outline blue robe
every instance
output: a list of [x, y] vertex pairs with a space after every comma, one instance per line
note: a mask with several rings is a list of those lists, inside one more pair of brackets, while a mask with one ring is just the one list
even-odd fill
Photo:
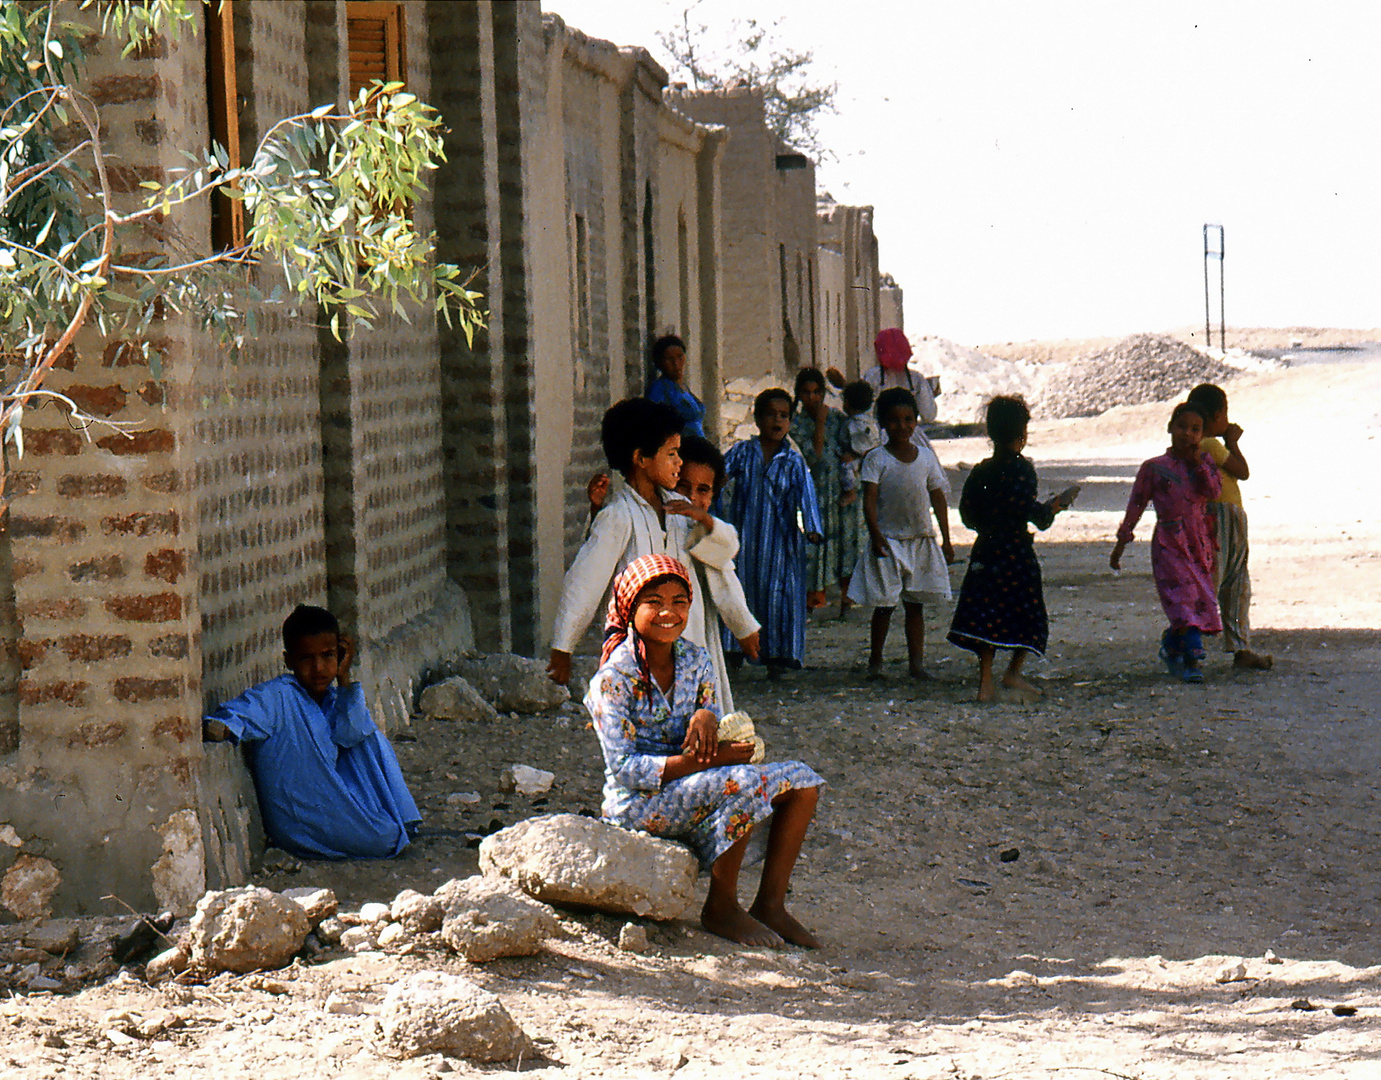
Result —
[[[807, 616], [805, 578], [805, 533], [824, 533], [815, 489], [804, 457], [787, 441], [766, 464], [756, 436], [734, 445], [725, 456], [728, 507], [727, 519], [738, 529], [740, 545], [736, 566], [750, 610], [760, 623], [760, 656], [763, 663], [796, 668], [802, 667]], [[726, 654], [742, 651], [737, 640], [725, 630], [723, 644]]]
[[300, 856], [328, 858], [379, 858], [396, 856], [404, 849], [421, 818], [390, 745], [371, 719], [359, 682], [342, 688], [332, 685], [318, 704], [291, 673], [260, 684], [218, 708], [209, 718], [223, 723], [237, 742], [244, 742], [266, 830], [275, 845]]
[[665, 376], [659, 375], [649, 384], [645, 397], [649, 400], [665, 404], [673, 408], [681, 417], [685, 423], [685, 432], [705, 437], [703, 422], [705, 411], [704, 406], [696, 396]]

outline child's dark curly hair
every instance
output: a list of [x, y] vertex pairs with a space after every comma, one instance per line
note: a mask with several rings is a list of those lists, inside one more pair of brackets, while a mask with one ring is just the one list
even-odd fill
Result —
[[865, 381], [860, 380], [847, 384], [842, 393], [843, 402], [848, 410], [855, 414], [865, 413], [873, 404], [874, 398], [874, 388]]
[[1169, 431], [1181, 415], [1188, 413], [1199, 417], [1202, 423], [1206, 423], [1209, 417], [1202, 406], [1191, 401], [1184, 401], [1177, 404], [1173, 409], [1167, 425], [1167, 431]]
[[818, 369], [810, 367], [799, 370], [795, 379], [795, 401], [799, 403], [803, 388], [808, 385], [816, 385], [822, 393], [827, 392], [827, 385], [825, 377]]
[[919, 419], [919, 409], [914, 395], [904, 387], [894, 387], [883, 390], [876, 399], [876, 414], [879, 425], [885, 425], [888, 414], [895, 408], [903, 405], [910, 408], [915, 416]]
[[723, 455], [710, 441], [697, 435], [683, 434], [680, 446], [680, 454], [683, 464], [698, 464], [711, 469], [714, 474], [714, 486], [716, 495], [725, 483], [726, 471]]
[[609, 408], [604, 415], [601, 428], [601, 442], [609, 466], [627, 477], [633, 467], [633, 452], [637, 450], [647, 457], [654, 456], [671, 436], [680, 434], [685, 422], [676, 411], [669, 406], [642, 398], [631, 398], [618, 402]]
[[775, 400], [781, 400], [787, 404], [789, 413], [794, 411], [794, 401], [790, 393], [779, 387], [773, 387], [765, 390], [758, 394], [754, 400], [753, 413], [755, 421], [760, 420], [765, 413], [769, 403]]
[[678, 335], [669, 334], [657, 339], [653, 344], [650, 351], [650, 356], [653, 364], [659, 367], [667, 351], [673, 347], [680, 347], [684, 353], [686, 349], [685, 343]]
[[1200, 409], [1204, 415], [1206, 421], [1227, 408], [1228, 400], [1226, 393], [1218, 385], [1205, 383], [1192, 388], [1187, 397], [1187, 403]]
[[1005, 447], [1025, 434], [1030, 420], [1030, 410], [1023, 397], [1016, 395], [1003, 395], [992, 398], [987, 405], [985, 418], [987, 435], [995, 447]]

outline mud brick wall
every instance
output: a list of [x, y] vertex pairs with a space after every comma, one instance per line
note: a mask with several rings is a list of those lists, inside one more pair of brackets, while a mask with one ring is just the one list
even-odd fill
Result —
[[[234, 356], [208, 340], [200, 346], [197, 366], [192, 415], [195, 502], [197, 521], [205, 701], [207, 708], [282, 670], [280, 626], [287, 610], [298, 603], [325, 603], [326, 592], [321, 421], [318, 394], [319, 359], [312, 313], [270, 308], [259, 313], [259, 329]], [[298, 4], [241, 4], [234, 13], [242, 147], [250, 153], [265, 128], [281, 117], [308, 110], [305, 10]], [[258, 283], [267, 291], [273, 284], [267, 277]]]
[[[91, 414], [131, 428], [129, 435], [98, 426], [77, 430], [56, 403], [25, 413], [25, 457], [12, 463], [11, 490], [16, 494], [1, 541], [13, 588], [12, 649], [19, 666], [7, 752], [0, 756], [0, 807], [25, 844], [24, 854], [50, 861], [61, 879], [53, 904], [67, 910], [110, 910], [99, 898], [110, 892], [143, 907], [173, 899], [156, 884], [153, 868], [165, 849], [159, 830], [196, 804], [195, 775], [200, 759], [199, 606], [194, 568], [196, 520], [187, 494], [195, 439], [182, 418], [195, 360], [188, 337], [174, 322], [155, 325], [150, 342], [164, 354], [159, 379], [131, 343], [101, 340], [88, 331], [61, 360], [45, 385], [68, 396]], [[196, 91], [202, 70], [199, 52], [160, 47], [123, 60], [105, 54], [93, 37], [89, 93], [99, 107], [113, 185], [125, 205], [133, 205], [140, 180], [162, 178], [182, 160], [177, 148], [191, 144], [205, 108]], [[205, 220], [177, 220], [182, 228], [207, 227]]]

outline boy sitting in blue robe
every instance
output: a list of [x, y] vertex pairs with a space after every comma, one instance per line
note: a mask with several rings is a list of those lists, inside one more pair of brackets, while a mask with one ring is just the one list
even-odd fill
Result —
[[299, 604], [283, 624], [284, 658], [291, 673], [263, 682], [225, 704], [204, 721], [206, 739], [244, 743], [266, 830], [274, 845], [300, 856], [324, 858], [385, 858], [400, 854], [421, 821], [391, 746], [370, 717], [361, 686], [349, 678], [354, 646], [328, 610]]

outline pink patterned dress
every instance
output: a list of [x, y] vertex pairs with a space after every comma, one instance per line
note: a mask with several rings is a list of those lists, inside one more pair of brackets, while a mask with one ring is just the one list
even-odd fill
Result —
[[1167, 453], [1142, 463], [1132, 488], [1126, 513], [1117, 533], [1117, 540], [1131, 543], [1134, 528], [1148, 503], [1154, 503], [1157, 520], [1151, 543], [1151, 566], [1161, 602], [1172, 631], [1194, 628], [1207, 634], [1222, 631], [1213, 572], [1217, 546], [1207, 504], [1218, 497], [1221, 487], [1219, 472], [1210, 455], [1201, 451], [1197, 460], [1190, 463]]

